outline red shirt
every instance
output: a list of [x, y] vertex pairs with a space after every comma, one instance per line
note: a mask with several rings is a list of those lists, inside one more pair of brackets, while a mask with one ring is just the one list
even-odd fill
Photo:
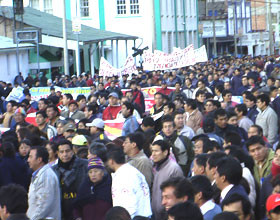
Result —
[[120, 112], [122, 107], [120, 106], [109, 106], [104, 110], [102, 118], [104, 120], [112, 120], [116, 119], [118, 113]]

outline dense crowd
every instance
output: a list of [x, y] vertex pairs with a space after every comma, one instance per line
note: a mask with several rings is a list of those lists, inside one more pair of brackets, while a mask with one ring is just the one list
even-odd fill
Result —
[[[51, 80], [44, 75], [33, 78], [30, 74], [25, 80], [20, 73], [16, 76], [13, 85], [2, 81], [0, 88], [2, 114], [0, 118], [3, 128], [0, 151], [0, 211], [1, 219], [27, 219], [36, 220], [49, 218], [59, 220], [103, 220], [130, 219], [179, 220], [262, 219], [278, 220], [280, 216], [280, 145], [279, 141], [280, 109], [280, 62], [274, 56], [256, 57], [247, 56], [242, 58], [224, 57], [180, 69], [163, 71], [143, 71], [139, 69], [137, 74], [109, 77], [103, 77], [84, 73], [80, 76], [53, 75]], [[105, 127], [106, 121], [116, 119], [123, 121], [121, 136], [114, 139], [108, 138]], [[38, 101], [33, 101], [29, 89], [38, 86], [50, 86], [50, 93], [47, 98], [42, 98]], [[147, 111], [145, 103], [146, 94], [140, 88], [160, 86], [154, 97], [154, 106]], [[90, 95], [79, 94], [75, 99], [70, 93], [62, 94], [57, 86], [65, 88], [90, 87]], [[6, 100], [13, 87], [22, 86], [24, 96], [20, 101]], [[30, 112], [36, 114], [35, 123], [31, 124], [25, 119]]]

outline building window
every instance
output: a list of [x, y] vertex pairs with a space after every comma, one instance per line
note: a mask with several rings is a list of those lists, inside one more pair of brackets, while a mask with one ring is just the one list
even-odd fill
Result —
[[89, 17], [89, 0], [82, 0], [80, 1], [81, 3], [80, 7], [81, 13], [81, 17]]
[[52, 0], [45, 0], [44, 3], [44, 12], [51, 14], [53, 14]]
[[31, 7], [38, 10], [40, 9], [39, 0], [31, 0], [30, 3]]
[[118, 15], [122, 15], [126, 14], [126, 0], [117, 0], [117, 13]]
[[117, 14], [120, 15], [138, 15], [140, 12], [139, 0], [117, 0]]
[[133, 14], [131, 15], [135, 14], [139, 14], [139, 0], [130, 0], [130, 14]]

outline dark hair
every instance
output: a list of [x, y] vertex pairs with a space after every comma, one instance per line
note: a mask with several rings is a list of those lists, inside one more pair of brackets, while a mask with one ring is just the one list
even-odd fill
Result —
[[254, 101], [252, 102], [256, 103], [256, 98], [252, 93], [248, 93], [247, 95], [246, 93], [246, 99], [250, 100], [248, 101]]
[[170, 115], [164, 115], [161, 120], [162, 125], [166, 122], [172, 122], [173, 126], [174, 127], [175, 127], [174, 118]]
[[45, 118], [46, 120], [47, 116], [46, 112], [41, 110], [42, 111], [37, 111], [36, 113], [36, 117], [38, 115], [42, 115], [44, 119]]
[[214, 115], [214, 119], [218, 119], [219, 116], [227, 116], [226, 110], [221, 108], [220, 108], [216, 110], [215, 109]]
[[195, 142], [200, 141], [202, 141], [203, 145], [203, 153], [208, 153], [208, 152], [213, 150], [213, 148], [211, 148], [210, 141], [208, 137], [201, 137], [197, 139], [196, 138]]
[[168, 152], [168, 156], [170, 152], [170, 146], [168, 142], [164, 140], [158, 140], [152, 143], [153, 147], [155, 145], [159, 145], [161, 149], [162, 153], [163, 152], [167, 150]]
[[52, 104], [51, 104], [49, 105], [48, 105], [46, 109], [51, 108], [53, 109], [53, 111], [57, 112], [57, 116], [61, 115], [60, 114], [59, 110], [56, 105]]
[[127, 101], [126, 101], [121, 105], [125, 105], [128, 111], [129, 109], [130, 111], [130, 115], [132, 115], [134, 110], [134, 105], [131, 103]]
[[10, 158], [14, 158], [16, 153], [15, 147], [13, 143], [11, 142], [3, 142], [1, 146], [1, 151], [3, 152], [3, 156], [6, 157]]
[[58, 144], [58, 148], [59, 150], [59, 146], [62, 145], [69, 145], [69, 146], [72, 151], [73, 147], [72, 143], [68, 140], [67, 139], [63, 139], [59, 141]]
[[107, 147], [102, 143], [98, 142], [94, 142], [90, 144], [89, 151], [90, 153], [95, 155], [100, 158], [103, 162], [106, 162], [107, 161], [107, 157], [106, 155], [107, 151]]
[[189, 106], [189, 108], [190, 106], [192, 110], [193, 108], [193, 110], [197, 108], [197, 105], [195, 100], [193, 99], [187, 99], [185, 104]]
[[262, 95], [258, 95], [256, 99], [262, 101], [260, 102], [265, 102], [266, 106], [268, 106], [270, 102], [270, 99], [268, 95], [266, 94], [260, 94]]
[[210, 180], [205, 176], [203, 175], [196, 175], [191, 178], [190, 181], [194, 189], [194, 194], [196, 194], [200, 192], [202, 192], [202, 196], [205, 201], [207, 201], [211, 199], [213, 195], [214, 192], [213, 191]]
[[236, 202], [238, 202], [240, 201], [242, 205], [242, 210], [245, 217], [246, 217], [251, 214], [251, 207], [252, 209], [250, 202], [243, 196], [239, 194], [233, 194], [231, 195], [227, 198], [223, 200], [221, 205], [222, 207], [223, 210], [224, 206], [226, 206]]
[[205, 169], [207, 161], [209, 157], [209, 154], [204, 153], [202, 154], [196, 155], [195, 160], [196, 160], [196, 164], [200, 166], [203, 166]]
[[226, 220], [224, 219], [229, 220], [239, 220], [238, 216], [232, 212], [228, 212], [227, 211], [220, 213], [215, 216], [214, 216], [213, 220]]
[[105, 216], [105, 220], [131, 220], [130, 214], [128, 212], [125, 208], [118, 206], [114, 206], [116, 207], [113, 207], [107, 212]]
[[126, 136], [126, 138], [129, 138], [130, 142], [135, 143], [136, 143], [137, 148], [140, 150], [142, 150], [143, 146], [143, 140], [145, 139], [143, 134], [139, 132], [135, 132], [137, 133], [131, 133]]
[[257, 135], [251, 137], [247, 140], [246, 145], [246, 146], [249, 152], [249, 148], [251, 145], [260, 144], [264, 146], [266, 146], [264, 141], [262, 137]]
[[162, 99], [163, 97], [165, 95], [159, 92], [157, 92], [154, 94], [154, 98], [156, 95], [161, 95]]
[[215, 125], [214, 119], [211, 117], [206, 117], [203, 121], [203, 130], [205, 133], [209, 133], [214, 131]]
[[36, 158], [40, 158], [40, 157], [42, 158], [42, 162], [45, 164], [49, 163], [48, 162], [49, 156], [48, 152], [46, 148], [41, 146], [31, 146], [30, 152], [32, 150], [36, 150]]
[[5, 206], [6, 206], [8, 213], [13, 214], [22, 214], [27, 212], [28, 206], [28, 198], [26, 190], [21, 186], [16, 184], [8, 184], [10, 185], [2, 186], [0, 189], [0, 204], [2, 208]]
[[237, 117], [236, 111], [235, 113], [233, 110], [229, 110], [227, 113], [227, 118], [229, 119], [233, 117]]
[[220, 84], [219, 84], [215, 86], [215, 90], [216, 88], [221, 94], [223, 92], [224, 88], [224, 86]]
[[64, 96], [68, 97], [66, 98], [72, 100], [73, 100], [73, 96], [69, 93], [65, 93]]
[[195, 95], [195, 99], [196, 98], [201, 95], [206, 95], [206, 92], [201, 90], [198, 90]]
[[217, 162], [217, 171], [219, 174], [219, 176], [225, 176], [227, 181], [231, 184], [237, 185], [238, 184], [239, 184], [242, 178], [242, 168], [239, 162], [234, 158], [230, 156], [228, 157], [223, 158]]
[[209, 169], [216, 167], [218, 162], [219, 162], [219, 160], [227, 156], [224, 152], [218, 151], [219, 152], [214, 152], [210, 154], [208, 159], [207, 162], [209, 166]]
[[77, 96], [76, 101], [77, 102], [81, 101], [79, 100], [85, 99], [86, 101], [86, 97], [85, 96], [80, 94], [80, 95]]
[[278, 185], [280, 185], [280, 174], [278, 174], [271, 179], [271, 184], [273, 188], [277, 186]]
[[173, 187], [174, 189], [174, 194], [176, 198], [183, 198], [184, 196], [188, 196], [188, 200], [192, 200], [194, 196], [194, 191], [192, 185], [188, 179], [184, 177], [173, 177], [163, 182], [160, 186], [161, 191], [165, 191], [163, 190], [168, 187]]
[[191, 219], [192, 220], [203, 220], [203, 216], [201, 213], [200, 209], [193, 203], [189, 201], [187, 201], [183, 203], [179, 203], [175, 205], [168, 210], [168, 215], [173, 216], [175, 220]]
[[118, 147], [112, 147], [112, 149], [111, 147], [107, 153], [107, 160], [111, 159], [117, 163], [118, 164], [124, 164], [125, 162], [125, 155], [122, 148]]
[[242, 112], [242, 115], [245, 116], [246, 116], [247, 112], [248, 112], [247, 108], [245, 104], [238, 104], [235, 108], [238, 112]]
[[166, 106], [170, 109], [173, 109], [173, 113], [175, 111], [176, 107], [174, 103], [173, 102], [169, 102], [163, 105]]
[[227, 94], [231, 94], [233, 93], [229, 90], [223, 90], [222, 95], [222, 97], [226, 96]]
[[146, 127], [151, 126], [151, 127], [155, 126], [155, 122], [153, 118], [149, 116], [147, 117], [145, 117], [142, 122], [142, 125]]
[[88, 104], [86, 107], [90, 113], [91, 110], [93, 114], [96, 114], [98, 112], [98, 108], [99, 108], [97, 103], [90, 103], [92, 104]]
[[235, 132], [227, 132], [224, 137], [224, 141], [227, 143], [229, 143], [230, 141], [231, 145], [235, 145], [239, 147], [243, 147], [241, 146], [242, 140], [239, 134]]
[[39, 101], [45, 102], [43, 103], [46, 105], [50, 104], [49, 103], [49, 102], [46, 98], [41, 98]]

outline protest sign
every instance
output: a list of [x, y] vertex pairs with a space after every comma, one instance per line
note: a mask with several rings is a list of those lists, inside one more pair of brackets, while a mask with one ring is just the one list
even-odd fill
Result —
[[111, 76], [116, 76], [120, 77], [120, 76], [128, 74], [129, 75], [136, 72], [136, 67], [134, 59], [132, 56], [128, 56], [126, 60], [124, 65], [122, 67], [118, 69], [112, 66], [105, 58], [101, 57], [100, 64], [99, 72], [99, 76], [103, 76], [104, 77], [108, 76], [113, 77]]
[[194, 51], [195, 53], [195, 59], [196, 63], [205, 62], [209, 61], [208, 60], [208, 58], [206, 48], [204, 44], [203, 46], [199, 48]]
[[9, 101], [13, 100], [17, 102], [19, 102], [24, 96], [23, 92], [23, 88], [21, 87], [16, 87], [18, 88], [13, 88], [11, 92], [9, 94], [5, 100], [5, 101]]

